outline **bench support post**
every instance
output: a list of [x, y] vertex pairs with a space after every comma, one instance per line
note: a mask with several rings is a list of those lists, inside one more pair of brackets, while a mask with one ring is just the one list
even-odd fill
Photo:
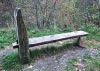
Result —
[[83, 42], [83, 41], [82, 37], [78, 37], [78, 38], [75, 45], [80, 47], [84, 47]]
[[76, 44], [78, 46], [82, 45], [81, 44], [81, 37], [78, 37]]
[[19, 55], [19, 56], [21, 63], [25, 64], [30, 62], [30, 58], [29, 49], [29, 44], [28, 46], [29, 43], [26, 29], [24, 23], [22, 16], [21, 10], [18, 8], [14, 11], [14, 16], [16, 28], [17, 34], [17, 42], [19, 45], [18, 51]]

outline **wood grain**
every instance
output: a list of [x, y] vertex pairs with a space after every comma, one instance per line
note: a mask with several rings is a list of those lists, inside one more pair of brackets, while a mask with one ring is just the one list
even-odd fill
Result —
[[[66, 33], [51, 35], [41, 37], [29, 38], [29, 47], [31, 47], [45, 44], [50, 43], [52, 43], [58, 41], [69, 39], [80, 37], [82, 37], [88, 35], [88, 33], [84, 31], [76, 31], [72, 32]], [[20, 47], [19, 46], [16, 42], [14, 44], [13, 42], [13, 47], [16, 48]]]

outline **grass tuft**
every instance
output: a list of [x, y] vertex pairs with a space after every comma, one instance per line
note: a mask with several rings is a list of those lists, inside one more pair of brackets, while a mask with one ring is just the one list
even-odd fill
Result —
[[83, 59], [86, 65], [86, 71], [100, 71], [100, 67], [99, 69], [100, 65], [100, 60], [98, 58], [94, 58], [89, 55], [85, 54], [87, 55], [84, 55]]
[[30, 54], [32, 58], [44, 56], [42, 55], [50, 55], [55, 54], [64, 50], [70, 46], [74, 44], [71, 43], [66, 43], [61, 46], [49, 46], [45, 48], [37, 49], [30, 51]]
[[79, 61], [78, 60], [77, 58], [71, 58], [68, 62], [66, 67], [65, 70], [68, 71], [75, 71], [74, 68], [74, 64]]
[[19, 53], [13, 52], [9, 54], [8, 54], [5, 56], [3, 58], [1, 64], [2, 62], [2, 68], [5, 70], [16, 70], [21, 69], [22, 66], [19, 61], [18, 54]]

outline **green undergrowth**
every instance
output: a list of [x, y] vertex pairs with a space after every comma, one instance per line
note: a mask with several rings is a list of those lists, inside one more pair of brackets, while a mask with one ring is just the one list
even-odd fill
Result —
[[[85, 43], [88, 48], [92, 48], [97, 49], [100, 51], [100, 43], [99, 45], [100, 41], [99, 43], [96, 41], [93, 42], [85, 41], [87, 43]], [[92, 41], [92, 40], [91, 39], [91, 41]]]
[[[71, 43], [67, 43], [63, 45], [58, 47], [59, 46], [55, 47], [57, 46], [48, 46], [47, 48], [37, 49], [30, 52], [31, 58], [34, 59], [36, 57], [40, 57], [44, 55], [48, 55], [46, 56], [50, 55], [60, 52], [65, 49], [67, 49], [65, 48], [70, 46], [68, 45], [72, 45], [72, 43], [70, 44]], [[2, 65], [3, 69], [9, 70], [10, 69], [20, 69], [21, 66], [22, 68], [22, 66], [19, 61], [18, 58], [18, 53], [12, 53], [8, 54], [5, 56], [4, 57], [2, 60]], [[0, 49], [3, 48], [8, 45], [12, 45], [10, 44], [16, 40], [16, 33], [13, 29], [9, 30], [5, 29], [1, 29], [3, 30], [0, 30]], [[55, 29], [51, 29], [35, 30], [28, 30], [28, 36], [31, 37], [38, 37], [48, 35], [54, 34], [67, 32], [71, 31], [71, 28], [63, 28], [65, 29], [57, 28], [53, 28]], [[100, 35], [99, 30], [100, 32], [100, 28], [94, 25], [84, 25], [86, 26], [82, 26], [78, 29], [81, 30], [83, 30], [89, 33], [88, 37], [87, 35], [87, 40], [88, 40], [92, 39], [96, 41], [100, 41]], [[87, 66], [88, 68], [86, 69], [90, 69], [94, 66], [95, 67], [96, 65], [94, 64], [99, 62], [99, 60], [97, 59], [92, 59], [90, 63], [89, 62]], [[92, 43], [87, 43], [88, 47], [92, 46], [93, 47], [95, 47], [99, 49], [100, 47], [99, 45], [93, 44], [93, 46], [90, 44]], [[72, 64], [69, 64], [70, 67], [66, 68], [67, 71], [72, 68], [73, 70], [73, 68]], [[77, 62], [72, 59], [73, 64], [75, 62]], [[71, 63], [70, 61], [69, 63]], [[96, 64], [98, 65], [100, 64]], [[98, 70], [98, 66], [97, 67]]]
[[69, 27], [63, 28], [55, 27], [57, 28], [44, 29], [37, 29], [31, 30], [33, 29], [29, 30], [28, 35], [30, 37], [39, 37], [43, 36], [56, 34], [63, 33], [71, 31], [71, 28]]
[[85, 45], [89, 48], [90, 47], [91, 48], [95, 48], [99, 50], [100, 50], [100, 27], [95, 26], [97, 25], [90, 24], [92, 25], [85, 25], [80, 27], [80, 29], [85, 31], [89, 33], [87, 37], [86, 35], [86, 40], [88, 41], [85, 41]]
[[[32, 29], [28, 30], [28, 37], [38, 37], [48, 35], [60, 33], [67, 32], [71, 30], [71, 28], [67, 27], [66, 28], [62, 28], [56, 27], [57, 28], [45, 29], [40, 29], [42, 30], [36, 29]], [[6, 46], [12, 45], [13, 41], [14, 43], [16, 39], [16, 33], [15, 29], [8, 29], [4, 28], [6, 29], [0, 29], [0, 49], [4, 48]]]
[[[70, 27], [63, 28], [55, 27], [56, 28], [44, 29], [40, 29], [42, 30], [36, 29], [32, 29], [28, 30], [28, 37], [38, 37], [48, 35], [56, 34], [61, 33], [68, 32], [72, 30], [72, 28]], [[11, 43], [15, 42], [16, 38], [16, 33], [15, 29], [0, 29], [0, 49], [4, 48], [6, 46], [11, 45]], [[88, 34], [87, 39], [92, 39], [98, 41], [100, 41], [100, 35], [99, 31], [100, 33], [100, 28], [94, 25], [90, 25], [86, 24], [88, 25], [83, 25], [77, 30], [83, 30], [89, 33], [89, 36]]]
[[73, 57], [74, 58], [69, 59], [69, 60], [65, 69], [67, 71], [75, 71], [74, 66], [75, 63], [78, 62], [78, 59]]
[[22, 64], [19, 62], [18, 53], [16, 52], [12, 52], [3, 57], [1, 62], [2, 66], [3, 71], [4, 70], [11, 71], [11, 70], [18, 71], [22, 68]]
[[[96, 55], [97, 57], [94, 57], [88, 54], [85, 54], [81, 59], [81, 60], [80, 62], [78, 58], [74, 58], [74, 57], [69, 59], [69, 60], [65, 69], [65, 71], [83, 71], [82, 69], [84, 69], [84, 71], [96, 71], [100, 71], [100, 58], [99, 60], [98, 56], [100, 56], [100, 53]], [[78, 63], [81, 64], [85, 67], [82, 68], [81, 66], [80, 68], [81, 65], [78, 66], [80, 67], [76, 66], [74, 65]], [[77, 70], [76, 69], [77, 67]]]
[[15, 31], [12, 29], [0, 29], [0, 49], [3, 48], [8, 45], [12, 45], [10, 44], [15, 41]]
[[[32, 50], [30, 52], [31, 60], [32, 58], [31, 62], [34, 62], [33, 58], [34, 59], [37, 57], [41, 57], [45, 55], [48, 55], [46, 56], [51, 55], [52, 55], [62, 51], [63, 50], [67, 49], [68, 47], [72, 45], [71, 41], [70, 43], [66, 43], [62, 45], [57, 47], [55, 46], [49, 46], [45, 48]], [[16, 70], [14, 71], [19, 70], [20, 70], [24, 67], [23, 66], [19, 60], [18, 56], [18, 52], [13, 52], [8, 54], [2, 58], [2, 68], [5, 70], [10, 70], [8, 71], [12, 70]]]
[[40, 57], [44, 55], [48, 55], [46, 56], [58, 53], [66, 49], [68, 49], [68, 47], [74, 45], [74, 43], [70, 42], [68, 43], [66, 43], [60, 46], [49, 46], [45, 48], [37, 49], [30, 51], [32, 53], [30, 53], [32, 58], [34, 59], [36, 57]]
[[[86, 71], [100, 71], [100, 59], [99, 58], [95, 58], [88, 54], [84, 55], [84, 57], [83, 61], [84, 61], [86, 65]], [[99, 55], [100, 54], [96, 55], [99, 56]]]
[[89, 36], [88, 34], [87, 39], [92, 39], [98, 41], [100, 41], [100, 27], [95, 26], [97, 25], [90, 24], [92, 25], [86, 24], [88, 25], [82, 25], [79, 29], [79, 30], [83, 30], [89, 33]]

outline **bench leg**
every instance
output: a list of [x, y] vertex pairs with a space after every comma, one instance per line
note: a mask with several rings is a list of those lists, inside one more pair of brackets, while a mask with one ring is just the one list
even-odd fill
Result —
[[82, 37], [78, 37], [78, 38], [75, 45], [81, 47], [85, 47], [83, 43], [83, 38]]
[[16, 40], [16, 41], [18, 45], [18, 40]]

